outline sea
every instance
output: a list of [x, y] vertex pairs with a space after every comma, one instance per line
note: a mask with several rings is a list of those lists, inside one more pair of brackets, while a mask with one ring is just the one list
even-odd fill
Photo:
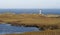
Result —
[[[60, 9], [6, 9], [0, 9], [0, 14], [8, 12], [9, 13], [22, 14], [39, 14], [39, 11], [41, 10], [42, 12], [42, 14], [56, 14], [60, 15]], [[39, 31], [39, 29], [35, 27], [22, 27], [12, 26], [8, 24], [0, 24], [0, 34], [8, 34], [17, 33], [21, 33], [34, 31]]]
[[60, 14], [60, 9], [5, 9], [0, 9], [0, 13], [2, 14], [3, 13], [9, 12], [10, 13], [21, 14], [39, 14], [39, 11], [41, 10], [42, 12], [42, 14]]

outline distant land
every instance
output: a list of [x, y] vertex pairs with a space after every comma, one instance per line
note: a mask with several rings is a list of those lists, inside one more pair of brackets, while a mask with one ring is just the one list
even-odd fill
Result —
[[40, 10], [42, 10], [42, 13], [45, 14], [60, 14], [60, 9], [4, 9], [0, 9], [0, 12], [1, 14], [7, 12], [18, 14], [23, 14], [21, 13], [30, 14], [38, 14]]

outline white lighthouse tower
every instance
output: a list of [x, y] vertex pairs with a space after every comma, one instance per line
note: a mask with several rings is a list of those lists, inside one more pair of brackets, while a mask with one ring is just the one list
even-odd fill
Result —
[[42, 10], [41, 11], [40, 9], [39, 14], [42, 14]]

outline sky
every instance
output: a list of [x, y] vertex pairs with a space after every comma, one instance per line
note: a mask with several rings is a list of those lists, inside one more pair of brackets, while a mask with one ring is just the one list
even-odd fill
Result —
[[0, 10], [1, 8], [4, 9], [10, 8], [11, 10], [11, 8], [16, 9], [14, 8], [21, 9], [29, 9], [33, 8], [46, 9], [52, 9], [52, 8], [56, 9], [60, 9], [60, 0], [0, 0]]

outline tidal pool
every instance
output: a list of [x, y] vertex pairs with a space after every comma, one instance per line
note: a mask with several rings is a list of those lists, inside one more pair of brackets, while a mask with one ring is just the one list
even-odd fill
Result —
[[35, 27], [25, 27], [21, 26], [21, 27], [16, 26], [12, 26], [9, 24], [0, 24], [0, 34], [8, 34], [17, 33], [21, 33], [34, 31], [39, 31], [39, 29]]

